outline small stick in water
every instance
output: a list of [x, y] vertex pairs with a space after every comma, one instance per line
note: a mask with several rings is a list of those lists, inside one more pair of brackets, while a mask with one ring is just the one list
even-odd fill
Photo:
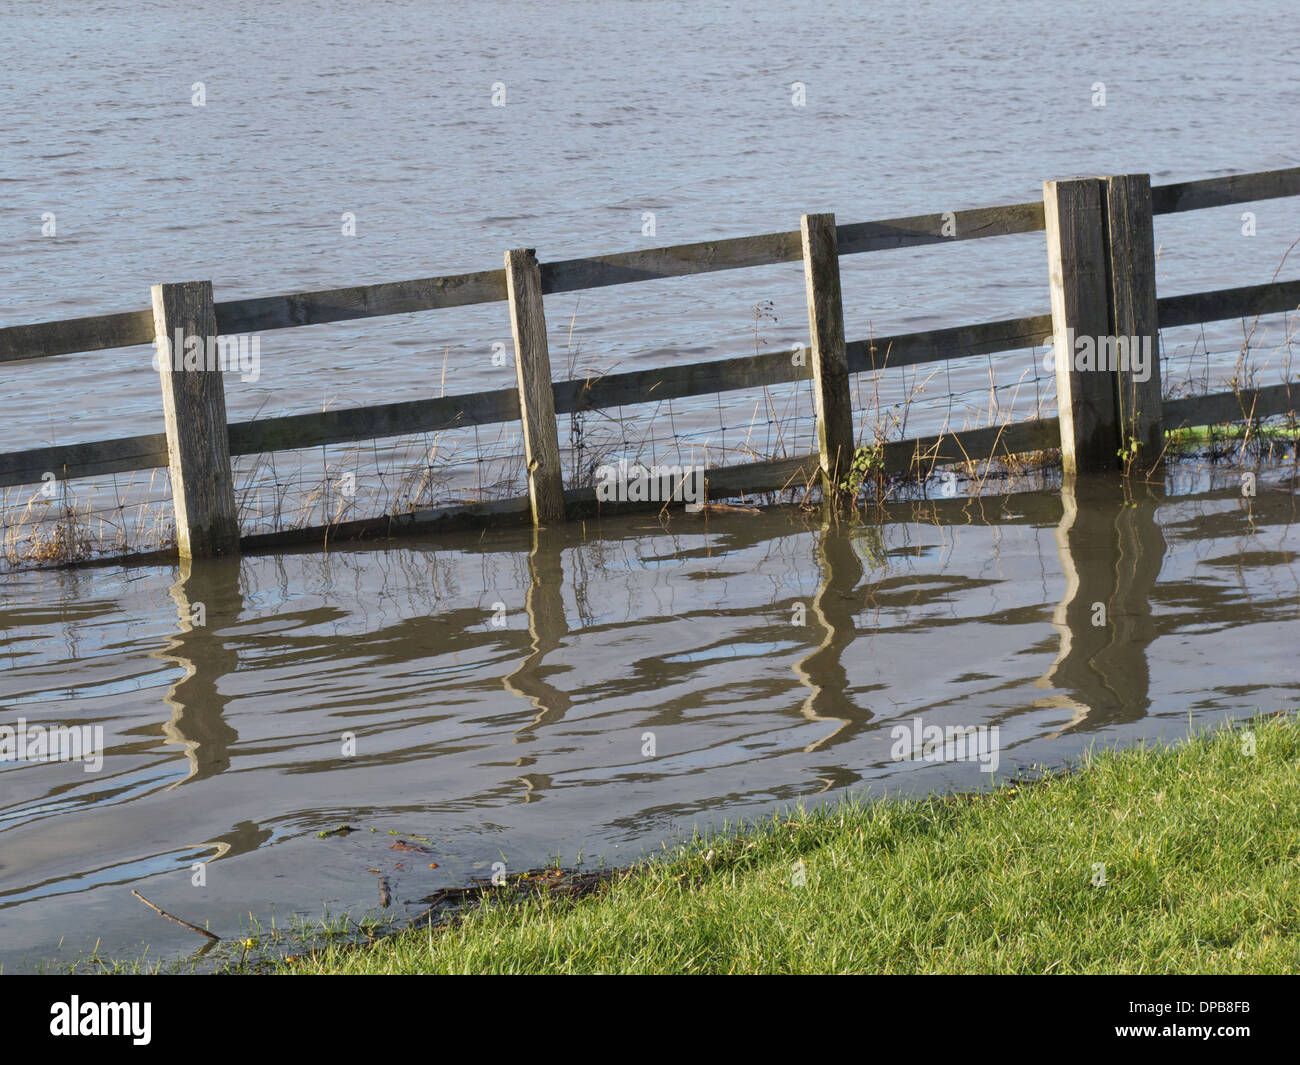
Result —
[[221, 937], [207, 930], [192, 924], [165, 911], [133, 889], [131, 893], [152, 909], [164, 917], [214, 941], [220, 941]]

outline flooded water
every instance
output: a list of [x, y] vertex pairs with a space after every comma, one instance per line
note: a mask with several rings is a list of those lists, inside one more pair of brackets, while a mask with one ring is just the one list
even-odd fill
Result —
[[[1157, 183], [1297, 165], [1292, 119], [1300, 103], [1293, 11], [1270, 0], [1133, 5], [987, 3], [827, 4], [796, 0], [760, 4], [487, 2], [460, 4], [397, 0], [364, 11], [344, 0], [234, 1], [207, 8], [131, 0], [11, 0], [0, 15], [0, 104], [6, 127], [0, 223], [0, 326], [148, 307], [151, 283], [212, 278], [218, 301], [501, 267], [505, 248], [535, 247], [542, 261], [798, 228], [801, 213], [829, 210], [846, 223], [1038, 199], [1044, 178], [1147, 171]], [[492, 362], [493, 344], [511, 339], [504, 306], [485, 306], [266, 333], [258, 382], [226, 375], [231, 419], [299, 412], [511, 385], [513, 368]], [[797, 263], [547, 298], [555, 367], [598, 372], [752, 353], [755, 304], [770, 299], [776, 319], [761, 328], [765, 351], [808, 340], [801, 266]], [[844, 259], [845, 326], [851, 339], [1048, 312], [1045, 242], [1042, 233]], [[163, 430], [157, 380], [145, 348], [5, 367], [0, 399], [0, 451]], [[1255, 237], [1244, 238], [1238, 207], [1157, 219], [1161, 294], [1267, 282], [1300, 230], [1300, 199], [1257, 203]], [[1173, 355], [1208, 346], [1230, 372], [1243, 331], [1232, 323], [1165, 339]], [[955, 363], [931, 393], [988, 392], [988, 362]], [[1027, 357], [999, 374], [1009, 390], [1037, 365]], [[1282, 339], [1265, 324], [1253, 342], [1269, 348]], [[794, 106], [793, 83], [806, 86], [805, 106]], [[55, 214], [55, 234], [41, 234], [45, 213]], [[343, 213], [355, 215], [355, 235], [344, 236]], [[504, 106], [492, 106], [495, 84], [505, 85]], [[183, 48], [186, 62], [154, 62]], [[582, 353], [570, 358], [570, 324]]]
[[[1276, 475], [1244, 499], [1229, 472], [1216, 490], [1175, 497], [1102, 486], [900, 507], [885, 520], [831, 523], [793, 508], [728, 516], [625, 519], [540, 533], [521, 531], [252, 557], [237, 562], [38, 572], [13, 577], [0, 608], [0, 703], [30, 722], [102, 725], [105, 753], [99, 773], [73, 763], [0, 766], [0, 958], [11, 971], [88, 948], [173, 954], [195, 947], [196, 937], [149, 912], [129, 891], [228, 935], [247, 922], [378, 909], [381, 878], [392, 894], [391, 914], [413, 913], [434, 889], [550, 860], [616, 863], [650, 852], [694, 829], [849, 790], [878, 795], [972, 786], [1075, 757], [1093, 744], [1128, 743], [1296, 704], [1300, 689], [1293, 651], [1300, 634], [1295, 481]], [[980, 752], [897, 746], [918, 724], [997, 728]], [[427, 851], [393, 850], [393, 834], [417, 845]], [[360, 831], [320, 838], [343, 823]]]
[[[1036, 763], [1061, 764], [1094, 743], [1125, 743], [1290, 704], [1300, 695], [1295, 482], [1276, 472], [1248, 499], [1228, 470], [1214, 484], [1124, 498], [1093, 488], [896, 508], [887, 519], [828, 526], [806, 512], [615, 520], [543, 533], [509, 531], [265, 555], [187, 569], [158, 564], [0, 574], [0, 722], [102, 727], [103, 767], [0, 761], [0, 965], [21, 969], [90, 949], [182, 954], [197, 938], [148, 911], [130, 892], [227, 935], [249, 921], [378, 906], [382, 881], [400, 914], [437, 888], [547, 860], [623, 862], [700, 827], [851, 789], [877, 794], [980, 785], [990, 762], [896, 758], [895, 725], [997, 727], [998, 779]], [[1158, 183], [1297, 165], [1292, 119], [1300, 104], [1294, 12], [1269, 0], [1152, 5], [897, 4], [384, 3], [181, 4], [12, 0], [1, 10], [0, 326], [146, 308], [151, 283], [212, 278], [218, 301], [500, 267], [505, 248], [535, 247], [542, 261], [797, 228], [802, 212], [829, 211], [850, 222], [1038, 199], [1043, 178], [1145, 171]], [[488, 306], [267, 333], [257, 382], [226, 375], [233, 420], [510, 386], [514, 371], [491, 358], [510, 335], [504, 307]], [[807, 341], [802, 268], [799, 263], [547, 298], [555, 377], [741, 355]], [[1048, 312], [1044, 235], [1034, 234], [844, 259], [845, 326], [850, 339]], [[147, 348], [0, 366], [0, 452], [163, 430], [158, 385]], [[1238, 207], [1156, 219], [1161, 295], [1270, 281], [1300, 231], [1300, 199], [1259, 202], [1249, 238]], [[1052, 403], [1034, 352], [949, 364], [928, 384], [904, 373], [870, 401], [916, 400], [909, 436]], [[1227, 322], [1163, 335], [1166, 386], [1223, 390], [1248, 330]], [[1245, 341], [1264, 385], [1291, 370], [1289, 324], [1273, 317]], [[743, 432], [754, 401], [744, 398], [704, 429]], [[645, 406], [628, 412], [631, 437], [669, 419]], [[677, 414], [713, 417], [710, 397]], [[394, 833], [427, 849], [393, 851]]]

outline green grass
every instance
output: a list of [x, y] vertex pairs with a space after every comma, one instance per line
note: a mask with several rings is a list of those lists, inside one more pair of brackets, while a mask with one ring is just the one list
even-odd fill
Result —
[[1271, 424], [1238, 424], [1187, 426], [1166, 431], [1166, 441], [1170, 447], [1200, 448], [1211, 444], [1241, 439], [1248, 436], [1257, 439], [1300, 440], [1300, 427], [1283, 423]]
[[[725, 835], [695, 839], [668, 860], [640, 865], [596, 895], [574, 899], [504, 890], [442, 927], [409, 930], [365, 946], [333, 944], [278, 966], [282, 972], [331, 973], [1031, 972], [1294, 972], [1300, 965], [1300, 724], [1288, 715], [1251, 722], [1179, 744], [1088, 756], [1075, 772], [980, 794], [911, 801], [851, 802], [810, 813], [796, 813]], [[1243, 727], [1254, 731], [1255, 754], [1244, 753]], [[1104, 863], [1106, 884], [1095, 886], [1095, 863]], [[806, 884], [795, 883], [800, 862]]]

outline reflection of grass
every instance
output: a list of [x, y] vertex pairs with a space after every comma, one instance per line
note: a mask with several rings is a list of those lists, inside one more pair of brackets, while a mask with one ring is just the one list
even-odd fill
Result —
[[1300, 889], [1294, 826], [1300, 818], [1300, 721], [1290, 716], [1250, 721], [1256, 753], [1247, 753], [1244, 733], [1231, 728], [1175, 746], [1088, 755], [1077, 771], [983, 793], [915, 801], [850, 802], [813, 813], [800, 812], [683, 847], [669, 861], [638, 866], [591, 897], [502, 891], [443, 928], [411, 930], [364, 946], [332, 944], [281, 967], [287, 971], [317, 973], [526, 972], [1291, 972], [1300, 964]]
[[1219, 459], [1234, 458], [1256, 462], [1271, 461], [1300, 455], [1296, 445], [1300, 442], [1300, 426], [1292, 416], [1266, 422], [1252, 421], [1238, 423], [1182, 427], [1166, 431], [1165, 458], [1173, 460], [1195, 458]]
[[1238, 425], [1200, 426], [1184, 427], [1168, 431], [1165, 436], [1173, 445], [1204, 446], [1218, 441], [1243, 439], [1249, 435], [1275, 439], [1300, 440], [1300, 426], [1282, 424], [1278, 425], [1259, 425], [1253, 426]]

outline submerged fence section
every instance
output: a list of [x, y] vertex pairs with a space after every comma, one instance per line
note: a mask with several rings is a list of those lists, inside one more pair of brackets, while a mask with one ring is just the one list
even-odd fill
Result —
[[[150, 309], [0, 329], [0, 363], [157, 343], [166, 432], [0, 454], [0, 488], [166, 468], [178, 547], [184, 558], [233, 553], [241, 547], [232, 458], [514, 422], [521, 428], [527, 497], [387, 514], [379, 518], [241, 538], [245, 546], [513, 516], [544, 524], [602, 507], [593, 487], [563, 485], [558, 417], [805, 381], [812, 390], [817, 448], [792, 457], [711, 467], [705, 472], [708, 497], [719, 499], [798, 486], [838, 485], [861, 455], [862, 425], [855, 430], [850, 381], [855, 375], [1032, 348], [1050, 336], [1054, 349], [1057, 415], [872, 444], [872, 461], [886, 471], [906, 471], [1058, 448], [1066, 473], [1112, 470], [1159, 467], [1170, 428], [1267, 418], [1297, 410], [1289, 383], [1173, 399], [1161, 396], [1160, 328], [1286, 312], [1300, 308], [1300, 280], [1166, 297], [1156, 294], [1153, 216], [1300, 194], [1300, 168], [1152, 187], [1146, 174], [1045, 182], [1042, 202], [840, 225], [831, 214], [804, 215], [800, 230], [547, 263], [529, 249], [509, 250], [502, 270], [217, 303], [210, 281], [155, 285]], [[239, 336], [279, 329], [494, 302], [507, 303], [515, 353], [516, 387], [232, 423], [227, 418], [220, 354], [232, 352]], [[809, 322], [808, 346], [735, 358], [553, 381], [543, 301], [550, 294], [802, 260]], [[1051, 313], [885, 337], [846, 339], [840, 280], [842, 256], [1046, 231]]]

